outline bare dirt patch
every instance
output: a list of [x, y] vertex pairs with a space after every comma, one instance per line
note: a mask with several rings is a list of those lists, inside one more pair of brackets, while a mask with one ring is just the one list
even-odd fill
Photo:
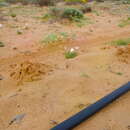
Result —
[[126, 45], [128, 46], [120, 47], [117, 49], [117, 53], [116, 54], [119, 60], [126, 63], [130, 63], [130, 45]]
[[10, 77], [16, 80], [18, 84], [20, 84], [24, 82], [30, 82], [34, 81], [42, 79], [41, 78], [41, 76], [48, 74], [48, 73], [54, 71], [51, 69], [53, 68], [48, 65], [40, 63], [35, 63], [27, 61], [19, 64], [17, 64], [11, 65], [12, 71], [10, 75]]
[[[47, 11], [49, 7], [36, 7], [31, 5], [23, 6], [16, 5], [2, 8], [2, 13], [6, 20], [0, 21], [3, 26], [0, 29], [0, 41], [4, 43], [5, 47], [0, 47], [0, 123], [1, 121], [0, 130], [49, 130], [56, 124], [61, 122], [82, 109], [90, 104], [91, 104], [107, 94], [130, 80], [130, 64], [125, 64], [124, 62], [120, 62], [120, 59], [124, 59], [129, 63], [129, 51], [128, 46], [122, 48], [109, 45], [104, 43], [122, 38], [126, 38], [130, 37], [130, 26], [119, 27], [120, 20], [127, 18], [129, 14], [128, 5], [127, 4], [119, 5], [110, 2], [110, 7], [105, 8], [107, 5], [104, 1], [103, 4], [99, 3], [97, 8], [94, 8], [94, 12], [86, 13], [85, 16], [91, 19], [92, 23], [83, 25], [84, 26], [68, 23], [67, 25], [65, 22], [61, 23], [58, 21], [52, 23], [42, 21], [42, 17]], [[128, 126], [130, 125], [130, 95], [128, 93], [96, 115], [79, 126], [74, 130], [128, 130]], [[65, 43], [57, 43], [49, 42], [48, 46], [41, 42], [47, 36], [53, 33], [54, 34], [61, 34], [64, 36], [68, 35], [73, 39], [65, 40]], [[66, 59], [65, 54], [66, 50], [70, 50], [72, 48], [79, 48], [76, 51], [78, 55], [72, 59]], [[22, 114], [23, 113], [27, 114], [20, 123], [14, 123], [8, 127], [10, 120], [17, 115]], [[17, 17], [10, 17], [11, 13], [15, 13]], [[49, 40], [55, 39], [53, 34]], [[20, 34], [16, 33], [19, 29], [22, 33]]]

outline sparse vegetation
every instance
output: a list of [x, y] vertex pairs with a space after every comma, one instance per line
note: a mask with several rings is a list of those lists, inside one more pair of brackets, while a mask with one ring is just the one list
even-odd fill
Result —
[[81, 9], [71, 8], [64, 8], [52, 7], [54, 8], [50, 8], [48, 12], [45, 14], [44, 15], [42, 18], [43, 21], [47, 21], [49, 20], [54, 22], [59, 21], [57, 22], [64, 20], [62, 19], [66, 19], [72, 22], [73, 23], [77, 23], [75, 24], [79, 27], [85, 26], [84, 25], [93, 23], [89, 17], [84, 17], [84, 15], [82, 11], [79, 10]]
[[58, 35], [54, 33], [50, 33], [52, 34], [47, 35], [42, 42], [45, 43], [49, 44], [47, 43], [53, 43], [57, 41], [58, 41]]
[[84, 72], [83, 71], [80, 75], [81, 77], [85, 77], [88, 78], [90, 76]]
[[14, 18], [15, 16], [16, 18], [16, 14], [15, 13], [11, 13], [10, 16]]
[[126, 20], [122, 20], [120, 24], [117, 26], [121, 27], [124, 27], [128, 25], [130, 25], [130, 18], [129, 16]]
[[48, 44], [52, 43], [61, 42], [66, 39], [70, 37], [69, 36], [67, 32], [61, 32], [57, 33], [51, 33], [45, 37], [42, 41], [42, 43]]
[[75, 20], [73, 21], [81, 19], [84, 17], [83, 12], [77, 9], [73, 8], [65, 8], [65, 10], [64, 10], [62, 15], [64, 19], [65, 18], [68, 18], [70, 20]]
[[74, 58], [78, 55], [77, 52], [73, 51], [69, 51], [65, 52], [65, 58], [68, 59]]
[[126, 38], [128, 39], [121, 39], [114, 41], [110, 42], [111, 46], [112, 45], [122, 46], [130, 44], [130, 38]]
[[49, 9], [48, 13], [44, 14], [45, 15], [41, 18], [44, 20], [50, 20], [48, 19], [52, 20], [67, 19], [73, 21], [77, 21], [77, 22], [84, 18], [83, 12], [78, 9], [74, 8], [62, 8], [54, 7]]
[[115, 74], [119, 75], [123, 75], [123, 73], [122, 72], [118, 72]]
[[92, 7], [90, 5], [86, 4], [84, 5], [79, 9], [84, 13], [91, 12], [92, 12]]
[[20, 35], [23, 33], [21, 30], [17, 30], [17, 34]]

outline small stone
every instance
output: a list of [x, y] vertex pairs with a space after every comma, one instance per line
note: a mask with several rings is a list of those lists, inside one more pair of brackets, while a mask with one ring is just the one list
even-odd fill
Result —
[[78, 50], [79, 48], [79, 46], [76, 46], [75, 49]]
[[130, 130], [130, 125], [127, 126], [128, 130]]
[[74, 52], [75, 51], [73, 47], [72, 49], [71, 47], [70, 52]]
[[2, 26], [4, 25], [0, 24], [0, 28], [4, 27]]
[[53, 125], [57, 125], [59, 123], [57, 121], [51, 120], [50, 119], [50, 123]]
[[21, 92], [22, 91], [21, 87], [19, 90], [18, 88], [18, 92]]
[[13, 50], [17, 50], [17, 47], [13, 47]]

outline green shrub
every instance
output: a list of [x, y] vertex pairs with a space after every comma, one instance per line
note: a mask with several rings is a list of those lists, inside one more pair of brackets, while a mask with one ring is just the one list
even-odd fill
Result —
[[109, 44], [114, 45], [122, 46], [130, 44], [130, 38], [126, 38], [128, 39], [121, 39], [114, 41], [113, 41]]
[[11, 13], [10, 16], [14, 18], [15, 16], [16, 18], [16, 14], [15, 13]]
[[59, 40], [57, 39], [59, 39], [57, 34], [53, 33], [52, 33], [48, 35], [47, 35], [42, 42], [47, 43], [53, 43], [57, 41]]
[[63, 13], [62, 16], [63, 18], [67, 18], [71, 20], [78, 19], [82, 19], [84, 15], [83, 16], [83, 12], [77, 9], [73, 8], [66, 8]]
[[69, 51], [65, 52], [65, 57], [66, 59], [75, 58], [77, 56], [77, 52], [74, 51], [70, 52], [72, 51]]
[[71, 37], [69, 35], [67, 32], [60, 32], [58, 33], [51, 33], [49, 34], [45, 37], [44, 38], [42, 41], [42, 43], [48, 44], [53, 43], [59, 42], [60, 41], [61, 42]]
[[77, 9], [73, 8], [64, 8], [52, 7], [54, 8], [50, 8], [48, 12], [49, 13], [47, 13], [41, 18], [44, 20], [50, 20], [48, 19], [53, 20], [60, 20], [65, 18], [69, 20], [74, 20], [72, 21], [78, 22], [84, 18], [83, 12]]

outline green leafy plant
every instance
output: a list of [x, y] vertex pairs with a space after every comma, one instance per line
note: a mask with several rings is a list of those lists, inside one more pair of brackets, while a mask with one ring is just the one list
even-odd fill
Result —
[[65, 9], [62, 15], [63, 18], [67, 18], [71, 20], [75, 20], [76, 18], [76, 20], [81, 19], [84, 17], [83, 12], [77, 9], [73, 8], [65, 8]]
[[122, 3], [125, 4], [130, 4], [130, 0], [122, 0]]
[[53, 17], [52, 16], [52, 15], [48, 13], [44, 14], [41, 18], [43, 20], [47, 20]]
[[16, 18], [16, 14], [15, 13], [11, 13], [10, 16], [14, 18], [15, 16]]
[[69, 38], [69, 36], [67, 32], [60, 32], [58, 33], [51, 33], [45, 37], [42, 41], [42, 43], [48, 44], [53, 43], [60, 41], [62, 41], [68, 38]]
[[65, 52], [65, 57], [66, 59], [75, 58], [77, 56], [77, 52], [74, 51], [70, 52], [72, 51], [69, 51]]
[[47, 43], [52, 43], [58, 41], [58, 35], [54, 33], [50, 33], [52, 34], [47, 35], [42, 42]]
[[119, 75], [123, 75], [123, 73], [122, 72], [118, 72], [115, 74]]

